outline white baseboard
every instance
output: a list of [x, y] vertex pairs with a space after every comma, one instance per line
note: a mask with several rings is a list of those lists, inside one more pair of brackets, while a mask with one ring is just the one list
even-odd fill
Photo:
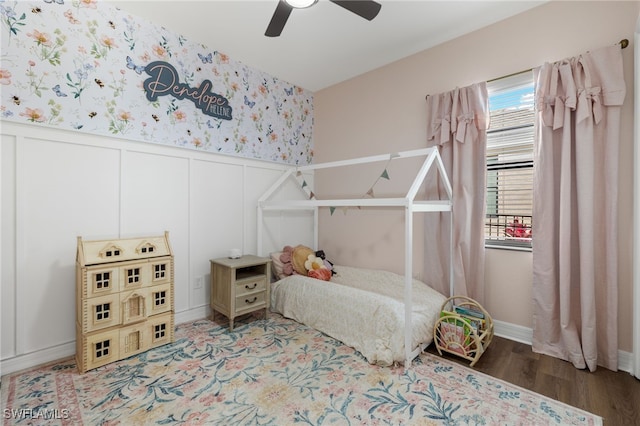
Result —
[[[0, 377], [4, 375], [14, 373], [18, 371], [30, 368], [50, 362], [74, 356], [76, 350], [74, 341], [56, 346], [0, 360]], [[199, 307], [175, 313], [175, 324], [179, 324], [203, 318], [210, 316], [211, 309], [207, 306]]]
[[497, 320], [493, 320], [494, 324], [494, 334], [500, 337], [519, 342], [524, 344], [531, 345], [532, 343], [532, 329], [527, 327], [522, 326], [501, 321]]
[[[75, 355], [75, 342], [69, 342], [55, 347], [44, 349], [30, 353], [8, 358], [0, 361], [0, 376], [12, 373]], [[494, 331], [497, 336], [529, 345], [532, 343], [532, 329], [527, 327], [495, 320], [494, 321]], [[208, 306], [203, 306], [175, 313], [175, 323], [179, 324], [195, 320], [210, 317], [211, 311]], [[633, 360], [632, 353], [624, 351], [619, 351], [619, 370], [632, 373], [633, 369]]]
[[[532, 336], [533, 332], [531, 328], [525, 327], [496, 320], [494, 320], [494, 332], [497, 336], [529, 345], [532, 345]], [[633, 353], [620, 350], [618, 352], [618, 370], [633, 374]]]

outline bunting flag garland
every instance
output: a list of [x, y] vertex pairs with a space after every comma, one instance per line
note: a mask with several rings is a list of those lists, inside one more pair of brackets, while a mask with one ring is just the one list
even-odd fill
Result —
[[[397, 155], [391, 157], [386, 163], [382, 173], [378, 177], [370, 188], [365, 194], [362, 198], [368, 197], [371, 198], [375, 198], [374, 192], [374, 188], [380, 179], [390, 180], [390, 177], [387, 168], [392, 159], [398, 157]], [[336, 210], [336, 206], [329, 206], [330, 215], [332, 216]], [[307, 185], [306, 180], [303, 179], [301, 184], [304, 189]], [[342, 209], [344, 214], [347, 214], [348, 206], [344, 206]], [[315, 195], [311, 190], [309, 199], [315, 198]], [[296, 177], [300, 177], [302, 174], [299, 170], [296, 174]], [[358, 209], [361, 209], [361, 206], [357, 206]]]

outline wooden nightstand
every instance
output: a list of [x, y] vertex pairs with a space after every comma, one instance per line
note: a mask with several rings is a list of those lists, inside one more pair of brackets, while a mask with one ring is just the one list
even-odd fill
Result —
[[236, 259], [227, 258], [211, 259], [211, 296], [210, 305], [213, 311], [212, 315], [215, 319], [216, 311], [226, 316], [229, 320], [229, 330], [233, 330], [234, 318], [261, 309], [265, 309], [265, 318], [267, 318], [270, 297], [269, 286], [270, 269], [271, 259], [250, 255], [246, 255]]

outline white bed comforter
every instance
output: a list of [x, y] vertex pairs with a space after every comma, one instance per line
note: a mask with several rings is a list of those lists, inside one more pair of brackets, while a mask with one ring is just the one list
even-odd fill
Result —
[[[316, 329], [358, 350], [371, 364], [388, 365], [405, 360], [404, 339], [405, 322], [404, 309], [404, 277], [391, 272], [342, 266], [333, 266], [336, 273], [329, 282], [298, 275], [290, 276], [271, 284], [271, 310]], [[412, 350], [422, 343], [431, 343], [433, 336], [433, 328], [446, 297], [419, 281], [413, 279]]]

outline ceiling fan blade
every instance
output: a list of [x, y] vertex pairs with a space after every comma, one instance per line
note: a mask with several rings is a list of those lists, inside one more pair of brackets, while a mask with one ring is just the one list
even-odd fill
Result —
[[372, 0], [329, 0], [332, 2], [364, 18], [370, 21], [374, 19], [378, 14], [380, 10], [382, 5]]
[[290, 15], [293, 8], [287, 3], [283, 0], [280, 0], [276, 8], [269, 24], [265, 33], [265, 36], [272, 37], [276, 37], [280, 35]]

